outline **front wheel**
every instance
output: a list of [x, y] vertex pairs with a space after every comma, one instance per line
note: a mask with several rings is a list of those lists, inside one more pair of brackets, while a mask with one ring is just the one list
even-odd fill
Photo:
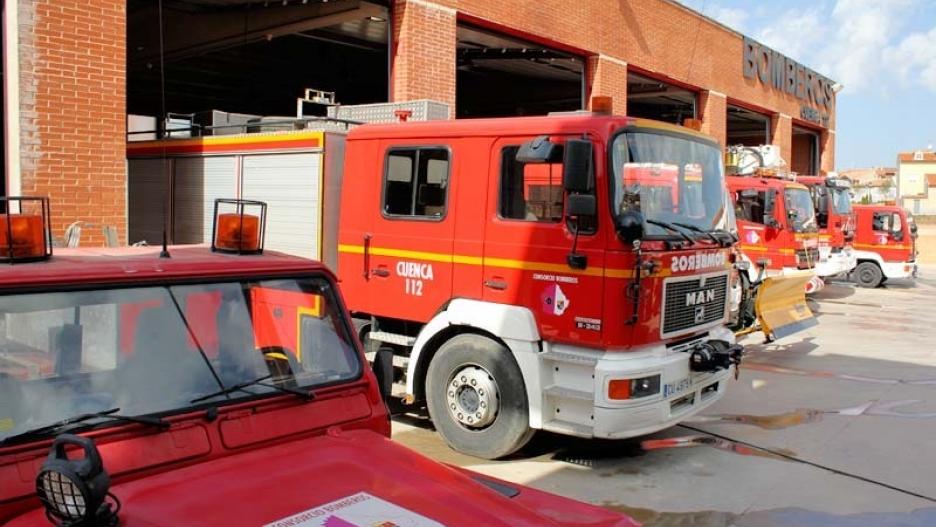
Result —
[[853, 276], [855, 281], [859, 286], [867, 288], [875, 288], [882, 284], [884, 279], [881, 268], [876, 263], [866, 261], [858, 264], [853, 272]]
[[522, 373], [507, 348], [488, 338], [473, 334], [457, 335], [442, 345], [432, 359], [427, 372], [426, 391], [428, 411], [437, 430], [450, 447], [460, 452], [486, 459], [497, 459], [508, 455], [523, 447], [530, 439], [535, 431], [529, 427], [529, 408]]

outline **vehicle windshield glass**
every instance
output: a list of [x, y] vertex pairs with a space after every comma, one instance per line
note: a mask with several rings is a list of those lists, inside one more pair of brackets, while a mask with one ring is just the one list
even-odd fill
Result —
[[[358, 377], [362, 367], [330, 285], [325, 279], [310, 278], [47, 293], [0, 295], [0, 439], [78, 415], [120, 408], [120, 415], [168, 414], [191, 408], [193, 399], [217, 392], [222, 388], [268, 376], [266, 383], [299, 389]], [[197, 404], [222, 404], [238, 398], [279, 392], [268, 386], [256, 385]]]
[[[639, 211], [646, 220], [686, 223], [705, 230], [730, 228], [721, 151], [716, 145], [688, 136], [680, 136], [644, 131], [633, 131], [617, 135], [611, 147], [614, 176], [613, 213], [616, 215], [629, 210]], [[665, 228], [648, 222], [644, 231], [651, 236], [672, 235]]]
[[816, 222], [815, 213], [812, 200], [809, 191], [804, 188], [785, 188], [786, 209], [791, 229], [795, 232], [804, 232], [816, 230]]
[[834, 211], [838, 214], [849, 214], [852, 210], [850, 190], [846, 188], [831, 188], [830, 191], [832, 199]]

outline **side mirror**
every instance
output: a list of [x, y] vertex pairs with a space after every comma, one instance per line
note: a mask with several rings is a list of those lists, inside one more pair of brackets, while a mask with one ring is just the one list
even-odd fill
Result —
[[773, 215], [767, 215], [766, 213], [763, 217], [763, 224], [769, 227], [777, 229], [781, 229], [782, 225], [780, 223]]
[[915, 223], [911, 223], [909, 227], [909, 230], [912, 235], [916, 235], [918, 231], [917, 225]]
[[592, 167], [592, 143], [586, 140], [572, 139], [565, 144], [565, 156], [563, 166], [563, 186], [565, 191], [571, 193], [586, 193], [591, 191], [593, 174]]
[[567, 199], [567, 209], [566, 216], [572, 218], [596, 216], [597, 210], [595, 195], [590, 194], [570, 194]]
[[618, 236], [625, 244], [630, 245], [635, 241], [642, 239], [644, 235], [643, 227], [644, 221], [642, 214], [636, 211], [626, 211], [616, 216], [616, 231]]
[[554, 143], [549, 140], [548, 136], [540, 136], [522, 144], [519, 148], [516, 155], [516, 161], [523, 163], [552, 163], [559, 162], [562, 158], [563, 147]]

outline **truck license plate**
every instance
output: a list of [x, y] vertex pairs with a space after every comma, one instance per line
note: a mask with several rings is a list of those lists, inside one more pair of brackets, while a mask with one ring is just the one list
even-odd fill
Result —
[[688, 389], [691, 385], [691, 379], [688, 377], [665, 384], [663, 394], [664, 398], [679, 394]]

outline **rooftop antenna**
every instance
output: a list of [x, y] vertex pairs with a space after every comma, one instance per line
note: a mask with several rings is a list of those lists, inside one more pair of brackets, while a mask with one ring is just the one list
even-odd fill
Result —
[[[163, 1], [158, 0], [159, 47], [161, 111], [161, 117], [163, 132], [165, 132], [166, 124], [166, 95], [164, 61], [164, 39], [163, 16]], [[166, 194], [163, 198], [163, 219], [162, 242], [162, 249], [159, 256], [161, 258], [171, 258], [168, 248], [167, 223], [168, 219], [166, 203], [171, 189], [171, 176], [168, 171], [167, 155], [165, 148], [165, 144], [163, 144], [162, 159], [162, 166], [166, 181]]]

